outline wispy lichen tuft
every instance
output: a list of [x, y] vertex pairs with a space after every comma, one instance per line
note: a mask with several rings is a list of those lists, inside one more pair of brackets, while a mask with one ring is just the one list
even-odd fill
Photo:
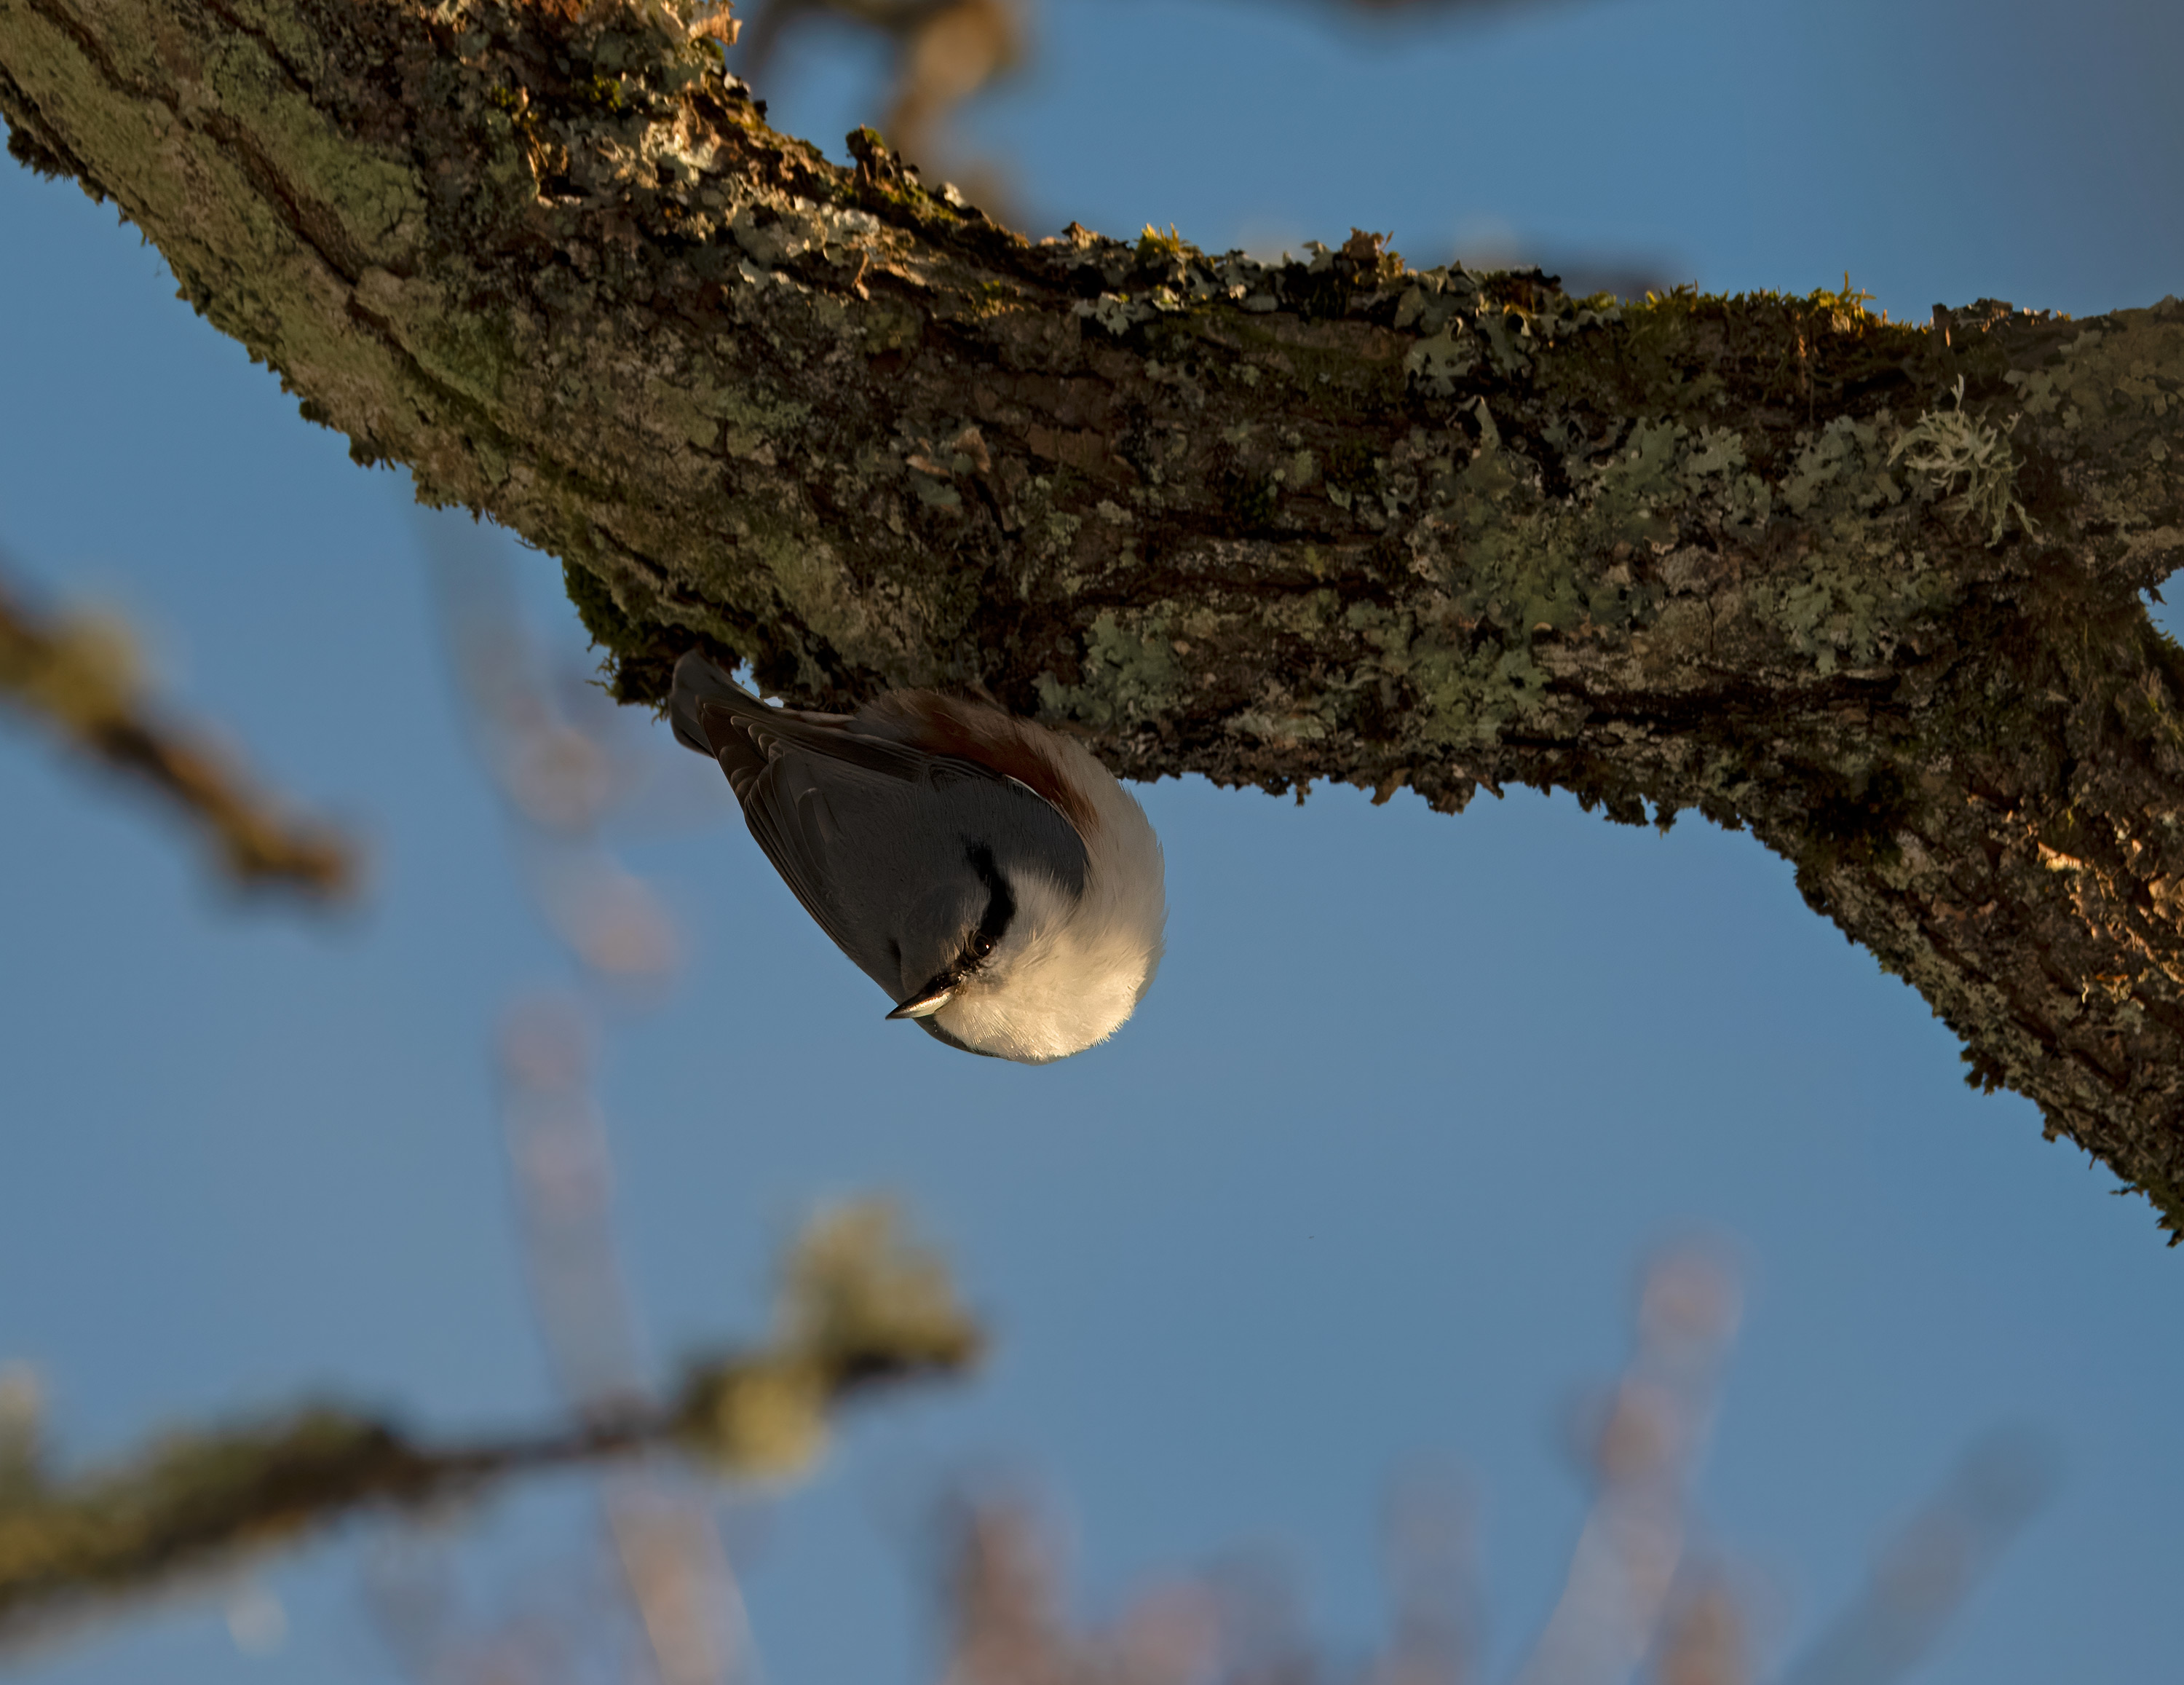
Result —
[[[2015, 493], [2017, 462], [2004, 434], [1964, 410], [1964, 378], [1958, 377], [1953, 390], [1954, 408], [1930, 410], [1900, 436], [1888, 456], [1892, 465], [1901, 460], [1913, 473], [1924, 478], [1936, 494], [1948, 491], [1961, 479], [1964, 488], [1942, 506], [1961, 513], [1987, 531], [1989, 547], [2001, 544], [2012, 516], [2028, 536], [2037, 536], [2038, 527]], [[2013, 414], [2008, 427], [2014, 428], [2018, 418]]]

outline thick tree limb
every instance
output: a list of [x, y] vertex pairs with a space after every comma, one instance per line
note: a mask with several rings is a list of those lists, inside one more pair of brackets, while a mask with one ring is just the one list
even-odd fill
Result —
[[1539, 276], [1412, 271], [1368, 236], [1278, 270], [1148, 237], [1132, 248], [1080, 232], [1034, 246], [918, 185], [868, 136], [852, 173], [778, 134], [668, 6], [464, 0], [0, 0], [0, 100], [20, 155], [109, 196], [162, 248], [193, 304], [266, 361], [365, 459], [407, 462], [430, 497], [481, 508], [566, 560], [571, 589], [630, 700], [655, 700], [680, 647], [750, 658], [766, 685], [827, 706], [894, 683], [981, 684], [1014, 707], [1080, 730], [1131, 776], [1194, 771], [1274, 789], [1324, 776], [1459, 807], [1479, 784], [1562, 785], [1624, 821], [1698, 810], [1789, 856], [1808, 900], [1916, 986], [1966, 1041], [1974, 1080], [2031, 1095], [2049, 1121], [2184, 1214], [2183, 662], [2138, 600], [2184, 556], [2184, 306], [2071, 322], [1985, 303], [1916, 329], [1878, 321], [1853, 297], [1572, 300]]

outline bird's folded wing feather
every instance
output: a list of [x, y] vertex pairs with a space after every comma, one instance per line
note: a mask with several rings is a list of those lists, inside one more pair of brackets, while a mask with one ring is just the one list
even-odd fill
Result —
[[[869, 807], [889, 794], [905, 795], [900, 778], [793, 752], [775, 755], [742, 798], [746, 820], [752, 834], [801, 904], [838, 948], [892, 996], [900, 985], [885, 946], [894, 908], [866, 906], [870, 874], [850, 869], [844, 850], [855, 848], [833, 806], [836, 796], [848, 797], [852, 808]], [[894, 793], [872, 787], [883, 778], [897, 786]]]
[[1001, 773], [957, 756], [940, 755], [834, 724], [811, 721], [755, 703], [738, 707], [710, 697], [699, 703], [697, 711], [715, 753], [727, 764], [735, 748], [724, 741], [724, 734], [733, 733], [770, 761], [795, 751], [902, 781], [943, 785], [954, 781], [1003, 782]]
[[[1072, 894], [1083, 894], [1086, 862], [1083, 843], [1062, 817], [1034, 792], [966, 763], [907, 750], [922, 776], [906, 777], [864, 763], [783, 745], [741, 795], [748, 827], [785, 882], [835, 945], [895, 999], [950, 956], [987, 904], [990, 890], [972, 862], [973, 851], [986, 851], [1012, 873], [1035, 869]], [[949, 790], [962, 766], [973, 781]]]

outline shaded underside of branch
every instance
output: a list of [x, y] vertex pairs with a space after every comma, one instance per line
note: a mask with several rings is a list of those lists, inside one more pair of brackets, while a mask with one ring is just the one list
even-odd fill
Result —
[[557, 555], [626, 700], [656, 701], [674, 654], [703, 645], [805, 705], [847, 706], [889, 684], [972, 686], [1090, 741], [1120, 771], [1284, 788], [1323, 776], [1459, 808], [1479, 785], [1559, 785], [1630, 822], [1696, 809], [1790, 857], [1807, 898], [1920, 990], [1965, 1041], [1976, 1082], [2013, 1087], [2167, 1208], [2184, 1211], [2184, 980], [2178, 923], [2181, 662], [2139, 600], [2184, 554], [2184, 310], [2172, 303], [2076, 323], [1986, 302], [1914, 329], [1875, 318], [1853, 294], [1575, 300], [1543, 276], [1412, 271], [1369, 236], [1273, 267], [1156, 237], [1022, 239], [905, 170], [867, 131], [848, 170], [779, 133], [672, 5], [398, 0], [0, 0], [0, 98], [19, 156], [109, 197], [161, 247], [192, 304], [266, 362], [365, 460], [409, 465], [427, 498], [479, 508]]

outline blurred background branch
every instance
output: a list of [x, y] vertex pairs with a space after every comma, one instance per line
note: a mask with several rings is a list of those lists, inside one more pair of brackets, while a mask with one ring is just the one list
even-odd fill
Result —
[[960, 153], [950, 121], [964, 103], [1026, 64], [1030, 53], [1028, 0], [769, 0], [755, 11], [732, 63], [744, 78], [762, 88], [791, 39], [834, 27], [861, 31], [881, 40], [889, 61], [889, 87], [878, 123], [893, 151], [915, 166], [936, 189], [944, 180], [955, 181], [972, 200], [1006, 221], [1014, 192], [1005, 174], [994, 163]]
[[[599, 832], [642, 787], [644, 745], [588, 683], [554, 683], [549, 660], [527, 631], [505, 545], [476, 524], [420, 514], [418, 522], [459, 696], [478, 755], [503, 805], [538, 917], [561, 940], [585, 983], [623, 993], [638, 985], [653, 1002], [681, 962], [682, 946], [655, 890], [607, 851]], [[557, 1390], [588, 1420], [653, 1405], [650, 1372], [613, 1225], [611, 1144], [593, 1078], [595, 1024], [580, 993], [524, 999], [510, 1013], [498, 1047], [502, 1137], [521, 1232], [526, 1283]], [[633, 1458], [603, 1474], [597, 1498], [620, 1582], [660, 1685], [722, 1685], [756, 1671], [741, 1593], [721, 1542], [712, 1497], [671, 1459]]]
[[[936, 191], [948, 182], [995, 219], [1013, 226], [1024, 220], [1019, 187], [1001, 162], [965, 149], [955, 124], [966, 104], [1034, 65], [1037, 56], [1038, 0], [764, 0], [750, 8], [730, 64], [763, 95], [785, 53], [799, 38], [820, 36], [830, 29], [858, 32], [880, 42], [886, 60], [887, 90], [880, 98], [877, 125], [890, 148]], [[1308, 0], [1317, 10], [1386, 22], [1462, 13], [1504, 13], [1552, 3], [1552, 0]], [[1579, 263], [1586, 277], [1612, 269], [1641, 293], [1655, 277], [1650, 269]]]
[[[822, 1215], [789, 1253], [772, 1340], [760, 1349], [692, 1364], [663, 1403], [600, 1397], [573, 1421], [539, 1433], [432, 1448], [379, 1418], [320, 1407], [223, 1431], [172, 1435], [117, 1465], [63, 1480], [47, 1472], [31, 1378], [0, 1373], [0, 1646], [14, 1646], [231, 1568], [238, 1559], [295, 1546], [359, 1511], [424, 1509], [480, 1498], [521, 1475], [622, 1465], [664, 1451], [733, 1481], [792, 1474], [819, 1456], [841, 1404], [907, 1380], [961, 1374], [983, 1342], [936, 1256], [907, 1238], [890, 1206], [871, 1201]], [[1362, 1664], [1339, 1661], [1311, 1638], [1284, 1576], [1248, 1559], [1156, 1582], [1106, 1623], [1077, 1625], [1039, 1511], [1018, 1493], [958, 1490], [940, 1537], [944, 1685], [1461, 1685], [1479, 1677], [1479, 1598], [1469, 1501], [1460, 1481], [1417, 1476], [1395, 1486], [1384, 1531], [1392, 1613], [1384, 1644]], [[1771, 1674], [1753, 1658], [1754, 1599], [1739, 1577], [1692, 1554], [1691, 1491], [1736, 1314], [1736, 1280], [1715, 1253], [1683, 1248], [1653, 1264], [1643, 1282], [1634, 1353], [1582, 1437], [1594, 1493], [1557, 1603], [1515, 1677], [1524, 1685], [1747, 1685]], [[2043, 1442], [2020, 1434], [1982, 1441], [1883, 1554], [1869, 1585], [1782, 1677], [1791, 1685], [1888, 1685], [1930, 1654], [1964, 1600], [2053, 1489], [2053, 1459]], [[660, 1487], [607, 1494], [610, 1536], [661, 1680], [745, 1677], [738, 1654], [701, 1642], [704, 1553]], [[414, 1577], [382, 1586], [389, 1624], [431, 1627], [420, 1611], [447, 1599]], [[494, 1675], [535, 1684], [569, 1670], [543, 1664]], [[443, 1643], [414, 1669], [421, 1677], [448, 1677]]]
[[1879, 1556], [1864, 1590], [1842, 1611], [1786, 1675], [1787, 1685], [1888, 1685], [1907, 1676], [1933, 1653], [1949, 1623], [2008, 1546], [2045, 1506], [2058, 1481], [2057, 1455], [2045, 1437], [2020, 1430], [1992, 1432], [1977, 1443]]
[[908, 1238], [889, 1207], [866, 1203], [826, 1214], [809, 1225], [789, 1253], [773, 1337], [765, 1347], [692, 1364], [666, 1403], [601, 1410], [551, 1430], [443, 1448], [421, 1442], [384, 1419], [332, 1407], [307, 1407], [254, 1424], [172, 1433], [118, 1464], [69, 1476], [50, 1472], [38, 1440], [37, 1413], [20, 1375], [0, 1392], [0, 1646], [25, 1643], [65, 1624], [231, 1567], [238, 1557], [295, 1544], [357, 1512], [476, 1498], [519, 1476], [671, 1449], [728, 1479], [776, 1477], [803, 1470], [825, 1448], [832, 1416], [844, 1403], [910, 1381], [961, 1374], [977, 1359], [983, 1341], [938, 1257]]
[[[531, 1303], [557, 1391], [588, 1421], [655, 1407], [649, 1362], [614, 1227], [612, 1144], [594, 1078], [599, 1028], [594, 996], [658, 1005], [685, 956], [672, 921], [653, 887], [610, 851], [603, 834], [642, 795], [656, 744], [607, 703], [588, 673], [561, 668], [528, 629], [506, 544], [488, 529], [454, 516], [416, 516], [457, 695], [473, 745], [502, 806], [533, 909], [577, 967], [580, 987], [522, 998], [508, 1013], [497, 1048], [501, 1130]], [[676, 1457], [633, 1456], [601, 1471], [596, 1499], [620, 1593], [660, 1685], [723, 1685], [758, 1676], [756, 1650], [717, 1521], [718, 1495]], [[738, 1404], [753, 1431], [783, 1433], [784, 1455], [813, 1428], [807, 1405], [760, 1392]], [[447, 1672], [448, 1635], [421, 1640], [410, 1619], [395, 1647], [421, 1680]], [[418, 1578], [447, 1565], [412, 1562], [402, 1600], [382, 1599], [384, 1625], [402, 1625], [419, 1600]], [[717, 34], [732, 42], [733, 20], [716, 16]]]
[[[1573, 1554], [1563, 1590], [1519, 1678], [1520, 1685], [1618, 1685], [1656, 1647], [1684, 1561], [1690, 1527], [1689, 1493], [1713, 1416], [1720, 1370], [1737, 1322], [1739, 1295], [1736, 1279], [1724, 1259], [1702, 1248], [1686, 1247], [1657, 1259], [1643, 1280], [1634, 1354], [1585, 1438], [1595, 1498]], [[1750, 1677], [1731, 1654], [1718, 1658], [1723, 1685]], [[1741, 1623], [1717, 1623], [1724, 1633]]]
[[[1749, 1685], [1770, 1677], [1791, 1685], [1890, 1685], [1928, 1656], [1971, 1592], [2053, 1491], [2053, 1456], [2038, 1437], [2003, 1432], [1982, 1439], [1882, 1554], [1869, 1586], [1786, 1670], [1766, 1667], [1756, 1654], [1766, 1600], [1752, 1579], [1693, 1549], [1692, 1488], [1711, 1425], [1741, 1297], [1735, 1270], [1716, 1248], [1685, 1246], [1663, 1253], [1642, 1275], [1631, 1358], [1580, 1425], [1581, 1463], [1593, 1493], [1554, 1609], [1513, 1674], [1520, 1685]], [[1446, 1471], [1429, 1469], [1396, 1482], [1385, 1515], [1384, 1573], [1393, 1595], [1384, 1646], [1360, 1663], [1311, 1639], [1285, 1577], [1263, 1563], [1240, 1561], [1156, 1583], [1103, 1626], [1074, 1626], [1049, 1529], [1022, 1493], [965, 1493], [952, 1504], [943, 1535], [943, 1685], [1470, 1685], [1483, 1676], [1475, 1545], [1468, 1493]]]
[[[526, 1283], [559, 1391], [586, 1420], [611, 1420], [619, 1411], [652, 1408], [652, 1391], [612, 1226], [610, 1147], [591, 1080], [591, 1024], [574, 1000], [547, 998], [519, 1003], [503, 1031], [501, 1054], [503, 1134], [521, 1229]], [[604, 1474], [599, 1497], [606, 1534], [661, 1685], [721, 1685], [750, 1671], [740, 1665], [751, 1649], [740, 1594], [715, 1526], [710, 1499], [671, 1459], [632, 1458]]]
[[340, 900], [355, 888], [359, 866], [354, 845], [331, 826], [290, 816], [247, 778], [203, 732], [165, 715], [148, 696], [136, 645], [122, 622], [109, 614], [42, 615], [32, 609], [3, 573], [0, 572], [0, 699], [53, 731], [72, 751], [155, 792], [208, 836], [226, 874], [241, 886], [286, 888], [320, 903]]

